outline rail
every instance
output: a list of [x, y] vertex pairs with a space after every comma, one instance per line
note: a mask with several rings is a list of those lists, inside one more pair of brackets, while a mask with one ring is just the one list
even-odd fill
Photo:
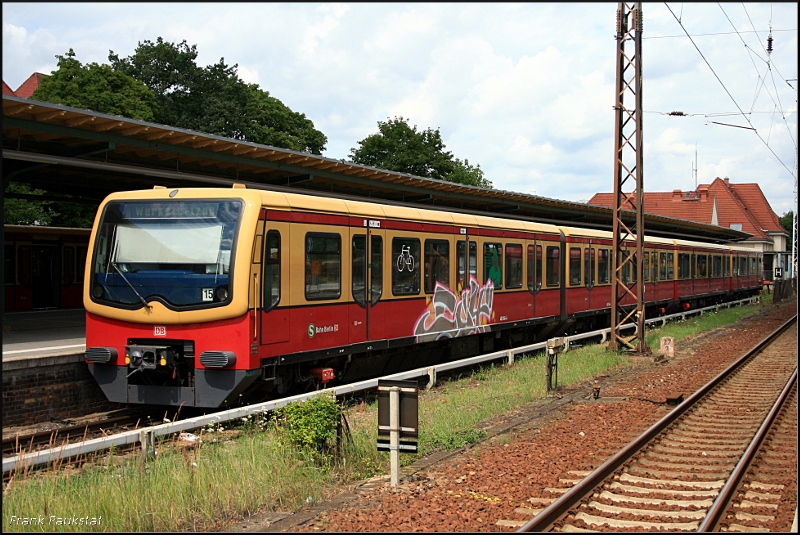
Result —
[[604, 481], [655, 437], [691, 408], [699, 400], [729, 376], [742, 364], [770, 343], [797, 321], [797, 314], [770, 335], [761, 340], [741, 357], [640, 435], [547, 507], [526, 524], [519, 528], [518, 532], [541, 532], [546, 531], [580, 502], [582, 498]]
[[[216, 413], [158, 425], [54, 448], [3, 458], [3, 473], [71, 458], [76, 458], [87, 454], [133, 444], [140, 442], [142, 434], [146, 433], [153, 437], [165, 436], [242, 418], [255, 414], [271, 411], [295, 402], [305, 401], [319, 395], [330, 395], [339, 396], [377, 388], [379, 378], [376, 378], [257, 404], [225, 410]], [[515, 356], [545, 349], [546, 341], [510, 349], [498, 351], [434, 366], [420, 368], [398, 373], [381, 378], [388, 380], [404, 380], [429, 376], [429, 388], [434, 383], [436, 374], [443, 372], [502, 359], [506, 359], [508, 363], [513, 363]], [[759, 301], [759, 296], [744, 299], [646, 320], [645, 324], [662, 323], [676, 318], [684, 319], [688, 316], [738, 305], [752, 304]], [[607, 328], [566, 337], [569, 342], [597, 337], [601, 337], [601, 343], [607, 340], [611, 330]], [[620, 330], [637, 329], [635, 322], [620, 326]]]

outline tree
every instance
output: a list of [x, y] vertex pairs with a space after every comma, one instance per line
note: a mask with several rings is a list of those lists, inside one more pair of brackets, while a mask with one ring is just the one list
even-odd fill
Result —
[[158, 36], [156, 43], [148, 40], [139, 43], [133, 55], [123, 59], [111, 51], [109, 57], [112, 67], [145, 83], [156, 96], [158, 107], [155, 120], [160, 123], [248, 141], [317, 154], [325, 150], [326, 136], [314, 128], [313, 123], [302, 114], [294, 112], [254, 84], [248, 85], [237, 76], [238, 65], [228, 66], [222, 57], [216, 64], [203, 68], [196, 65], [197, 45], [189, 46], [185, 40], [178, 44], [167, 42]]
[[793, 211], [789, 211], [779, 218], [781, 226], [791, 234], [792, 233], [793, 219], [794, 215]]
[[3, 202], [3, 212], [4, 224], [21, 225], [34, 225], [49, 226], [53, 217], [59, 214], [54, 210], [52, 202], [9, 197], [8, 195], [40, 196], [45, 194], [45, 190], [33, 189], [28, 185], [20, 183], [10, 182], [5, 189], [5, 194]]
[[[32, 189], [30, 185], [23, 183], [9, 182], [5, 190], [5, 194], [3, 210], [4, 224], [53, 226], [58, 227], [91, 228], [99, 203], [95, 202], [78, 201], [75, 197], [65, 194], [55, 195], [40, 189]], [[47, 200], [38, 200], [37, 197], [46, 197]]]
[[351, 158], [354, 163], [425, 177], [490, 188], [492, 183], [485, 179], [479, 165], [475, 167], [471, 166], [467, 160], [454, 159], [453, 154], [445, 149], [439, 129], [434, 130], [430, 128], [419, 132], [415, 124], [412, 128], [404, 117], [395, 117], [384, 122], [378, 121], [378, 133], [370, 135], [358, 142], [360, 147], [351, 149]]
[[479, 164], [475, 167], [471, 166], [466, 158], [463, 162], [456, 157], [455, 162], [455, 171], [446, 179], [450, 181], [485, 188], [492, 188], [492, 182], [485, 178], [484, 174]]
[[59, 67], [48, 76], [43, 78], [40, 85], [32, 95], [34, 99], [146, 121], [153, 121], [156, 104], [155, 96], [144, 84], [121, 72], [113, 70], [110, 66], [93, 63], [83, 65], [76, 59], [74, 50], [70, 49], [65, 56], [56, 55]]
[[248, 120], [243, 126], [243, 138], [255, 142], [307, 153], [320, 154], [325, 148], [327, 137], [321, 132], [315, 129], [312, 121], [307, 119], [305, 115], [291, 110], [278, 99], [273, 97], [267, 92], [259, 89], [256, 84], [250, 84], [248, 88], [250, 95], [245, 113]]

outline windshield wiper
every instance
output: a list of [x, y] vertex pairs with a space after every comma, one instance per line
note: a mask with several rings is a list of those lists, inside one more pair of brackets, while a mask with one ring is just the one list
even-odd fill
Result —
[[148, 309], [152, 308], [151, 307], [136, 289], [134, 286], [127, 278], [123, 273], [118, 266], [116, 262], [110, 261], [109, 263], [111, 264], [136, 295], [144, 306]]

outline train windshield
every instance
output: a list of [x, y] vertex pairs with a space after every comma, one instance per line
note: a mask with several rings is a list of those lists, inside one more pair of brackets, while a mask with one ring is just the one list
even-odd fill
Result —
[[217, 306], [230, 301], [232, 284], [232, 263], [235, 238], [243, 206], [243, 201], [196, 200], [192, 201], [149, 202], [135, 201], [110, 202], [106, 206], [97, 232], [92, 265], [92, 299], [98, 302], [134, 309], [148, 305], [150, 301], [157, 300], [174, 309], [180, 309]]

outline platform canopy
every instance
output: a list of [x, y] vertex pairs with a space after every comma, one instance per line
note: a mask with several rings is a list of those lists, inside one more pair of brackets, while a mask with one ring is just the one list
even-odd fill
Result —
[[[3, 187], [10, 181], [24, 183], [54, 193], [70, 194], [79, 202], [96, 203], [110, 193], [122, 190], [150, 189], [155, 185], [170, 187], [230, 187], [234, 182], [257, 188], [415, 205], [421, 207], [484, 214], [559, 224], [611, 230], [612, 212], [609, 208], [546, 198], [528, 194], [469, 186], [370, 167], [344, 161], [204, 133], [28, 99], [3, 94]], [[719, 242], [742, 241], [751, 235], [732, 229], [650, 214], [645, 215], [646, 234]]]

